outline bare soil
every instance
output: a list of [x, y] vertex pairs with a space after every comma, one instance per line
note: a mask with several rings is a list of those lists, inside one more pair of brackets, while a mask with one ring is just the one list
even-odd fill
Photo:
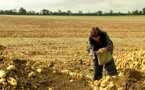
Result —
[[[86, 50], [88, 34], [92, 26], [99, 26], [103, 30], [107, 31], [112, 40], [114, 40], [114, 52], [113, 56], [118, 58], [115, 58], [115, 62], [118, 69], [118, 74], [122, 73], [124, 75], [120, 76], [112, 77], [111, 80], [105, 83], [109, 86], [110, 81], [114, 83], [114, 87], [106, 90], [145, 90], [145, 72], [143, 71], [143, 67], [145, 64], [144, 59], [145, 61], [145, 53], [134, 55], [135, 52], [141, 50], [145, 51], [145, 43], [144, 34], [145, 22], [141, 21], [134, 21], [136, 22], [130, 21], [105, 21], [97, 20], [99, 21], [91, 20], [64, 20], [33, 18], [21, 17], [1, 16], [0, 27], [0, 39], [1, 43], [0, 48], [0, 70], [6, 70], [6, 79], [5, 83], [0, 84], [0, 88], [6, 90], [91, 90], [95, 87], [97, 87], [93, 90], [100, 90], [101, 85], [101, 81], [102, 81], [106, 78], [105, 76], [99, 81], [97, 86], [93, 84], [92, 77], [93, 73], [92, 64], [92, 58], [88, 57], [88, 53]], [[14, 86], [10, 85], [7, 80], [8, 77], [12, 77], [17, 80], [18, 85]], [[15, 65], [16, 69], [8, 72], [7, 67], [10, 65]], [[39, 73], [36, 69], [40, 69], [43, 70]], [[129, 54], [132, 57], [125, 56]], [[28, 75], [33, 72], [32, 76]], [[107, 86], [102, 88], [107, 89]], [[139, 63], [133, 63], [135, 62], [140, 62]]]
[[[90, 62], [86, 62], [81, 60], [63, 61], [55, 59], [56, 60], [41, 60], [39, 57], [39, 60], [31, 60], [27, 59], [11, 58], [11, 56], [9, 56], [9, 50], [5, 49], [7, 48], [3, 46], [1, 46], [1, 57], [3, 57], [0, 62], [0, 70], [5, 70], [6, 72], [6, 79], [5, 83], [0, 84], [0, 88], [7, 90], [91, 90], [94, 88], [88, 83], [93, 81], [91, 79], [90, 77], [87, 77], [87, 75], [93, 75], [92, 63]], [[123, 69], [119, 72], [122, 72], [123, 75], [121, 77], [117, 77], [110, 79], [115, 83], [115, 87], [114, 87], [108, 90], [114, 89], [112, 90], [117, 90], [118, 88], [122, 88], [122, 90], [141, 90], [145, 89], [145, 81], [144, 83], [145, 78], [145, 74], [137, 70], [129, 68], [121, 68]], [[12, 77], [17, 80], [18, 85], [14, 86], [11, 85], [7, 80], [8, 77]], [[9, 65], [13, 65], [17, 68], [14, 70], [10, 70], [12, 71], [7, 70], [7, 68]], [[79, 76], [75, 75], [70, 75], [70, 73], [74, 73], [75, 74], [80, 73], [83, 75]], [[97, 90], [99, 90], [101, 83], [98, 83]], [[39, 72], [37, 71], [37, 69], [41, 69], [43, 71]], [[31, 76], [28, 75], [32, 72], [35, 73]], [[106, 77], [104, 76], [100, 81], [104, 79]], [[106, 85], [108, 82], [108, 85], [110, 81], [106, 81]]]
[[[11, 85], [6, 81], [6, 83], [4, 84], [0, 84], [0, 88], [6, 90], [52, 90], [83, 90], [91, 90], [91, 88], [88, 84], [86, 78], [81, 78], [75, 77], [61, 73], [60, 70], [70, 67], [71, 66], [68, 66], [61, 61], [57, 60], [53, 61], [40, 61], [28, 60], [14, 59], [14, 60], [9, 58], [9, 56], [8, 56], [5, 58], [1, 59], [0, 64], [0, 70], [5, 70], [6, 72], [6, 79], [9, 77], [12, 77], [16, 79], [18, 84], [17, 86], [13, 86]], [[15, 65], [16, 69], [17, 70], [8, 71], [7, 68], [10, 65]], [[34, 72], [36, 74], [30, 77], [28, 76], [30, 72]], [[77, 63], [74, 62], [76, 61], [70, 63], [70, 64], [74, 69], [75, 67], [73, 66]], [[42, 70], [42, 72], [41, 73], [37, 72], [37, 70], [38, 68]], [[78, 71], [81, 70], [79, 69], [81, 65], [80, 64], [82, 63], [78, 64]], [[54, 69], [57, 72], [55, 73], [54, 74]], [[71, 81], [72, 80], [74, 81]]]

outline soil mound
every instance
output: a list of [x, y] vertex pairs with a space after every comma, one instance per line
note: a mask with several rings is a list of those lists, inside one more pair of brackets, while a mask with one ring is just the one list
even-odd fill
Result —
[[125, 69], [122, 73], [124, 74], [116, 79], [114, 79], [118, 87], [121, 87], [127, 90], [131, 90], [135, 89], [136, 90], [140, 90], [145, 89], [144, 85], [144, 81], [140, 80], [144, 78], [142, 73], [134, 69], [127, 69], [129, 68]]
[[[3, 55], [3, 59], [0, 62], [0, 88], [6, 90], [93, 90], [91, 89], [98, 90], [104, 89], [107, 90], [144, 90], [145, 88], [145, 75], [143, 67], [144, 67], [144, 60], [145, 52], [141, 52], [130, 55], [134, 59], [120, 59], [116, 60], [117, 65], [119, 74], [116, 76], [111, 77], [109, 76], [104, 76], [101, 80], [97, 81], [92, 81], [91, 78], [92, 80], [93, 71], [91, 63], [85, 61], [81, 59], [75, 59], [71, 61], [67, 61], [59, 60], [56, 59], [51, 61], [44, 61], [36, 60], [22, 59], [15, 57], [16, 55], [9, 50], [8, 51], [6, 47], [1, 46], [1, 58]], [[141, 63], [130, 63], [136, 61]], [[133, 66], [136, 65], [136, 67]], [[124, 60], [125, 62], [122, 61]], [[131, 67], [129, 66], [132, 65]]]
[[[91, 88], [87, 83], [85, 79], [83, 78], [78, 78], [70, 76], [71, 75], [64, 74], [60, 72], [53, 69], [53, 66], [51, 62], [43, 62], [37, 61], [37, 62], [30, 60], [23, 60], [18, 59], [11, 61], [5, 60], [0, 62], [1, 65], [0, 70], [4, 70], [6, 73], [6, 78], [5, 76], [6, 81], [4, 83], [0, 84], [0, 88], [8, 90], [22, 90], [26, 89], [33, 90], [67, 90], [90, 90]], [[18, 84], [15, 86], [11, 85], [7, 80], [9, 77], [13, 77], [17, 82]], [[14, 70], [7, 70], [7, 68], [9, 65], [13, 65], [17, 68]]]
[[4, 56], [2, 56], [4, 51], [6, 48], [5, 46], [1, 45], [0, 46], [0, 61], [4, 60]]
[[2, 45], [0, 45], [0, 50], [2, 51], [6, 49], [6, 47]]
[[124, 73], [125, 78], [135, 79], [136, 80], [140, 80], [142, 77], [142, 73], [134, 69], [125, 69], [123, 73]]

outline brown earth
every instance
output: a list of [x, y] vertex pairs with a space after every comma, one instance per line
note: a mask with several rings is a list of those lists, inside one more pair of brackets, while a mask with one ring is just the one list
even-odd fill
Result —
[[[141, 50], [145, 51], [144, 42], [144, 34], [145, 22], [141, 22], [137, 21], [136, 22], [128, 21], [105, 21], [97, 20], [99, 21], [81, 20], [60, 20], [50, 19], [14, 17], [2, 16], [0, 23], [0, 37], [6, 41], [1, 42], [0, 51], [1, 49], [0, 64], [0, 70], [5, 70], [7, 75], [6, 76], [6, 83], [0, 84], [0, 88], [8, 90], [53, 90], [90, 90], [95, 87], [99, 90], [101, 83], [106, 77], [102, 78], [102, 81], [100, 80], [97, 86], [91, 80], [93, 74], [92, 63], [92, 58], [88, 57], [88, 52], [86, 51], [87, 39], [89, 31], [92, 26], [98, 26], [104, 30], [108, 32], [109, 36], [113, 39], [115, 44], [114, 49], [114, 56], [116, 65], [118, 69], [118, 73], [122, 73], [124, 75], [120, 76], [112, 77], [111, 80], [106, 82], [108, 86], [103, 89], [108, 88], [110, 82], [112, 81], [115, 86], [112, 88], [107, 89], [110, 90], [119, 90], [117, 89], [126, 90], [141, 90], [145, 89], [145, 73], [142, 69], [144, 65], [144, 58], [145, 54], [143, 51], [141, 55], [134, 55], [135, 52]], [[16, 79], [18, 83], [18, 86], [13, 86], [8, 83], [7, 78], [12, 77]], [[16, 70], [10, 71], [6, 70], [8, 66], [12, 64], [16, 66]], [[37, 72], [37, 69], [41, 69], [43, 71], [41, 73]], [[27, 76], [32, 72], [35, 74], [29, 77]], [[136, 65], [136, 61], [140, 63]], [[133, 67], [130, 67], [132, 63]], [[135, 41], [128, 43], [133, 40]], [[131, 56], [126, 57], [130, 54]], [[8, 40], [4, 38], [5, 36]], [[133, 56], [133, 61], [131, 61], [132, 59]], [[133, 43], [137, 41], [137, 43]], [[124, 41], [117, 41], [122, 40]]]
[[[11, 54], [10, 50], [7, 50], [6, 47], [1, 46], [1, 57], [3, 57], [0, 62], [0, 70], [5, 70], [6, 72], [6, 79], [5, 83], [0, 84], [0, 88], [8, 90], [93, 90], [91, 89], [95, 87], [91, 85], [95, 85], [97, 84], [93, 83], [91, 79], [92, 79], [93, 71], [91, 62], [87, 62], [80, 59], [80, 60], [75, 59], [71, 61], [65, 61], [54, 59], [56, 60], [45, 60], [41, 61], [41, 59], [37, 60], [31, 60], [22, 58], [20, 59], [16, 57], [12, 57], [10, 56]], [[116, 85], [112, 88], [106, 89], [109, 90], [119, 90], [117, 89], [126, 90], [141, 90], [145, 89], [145, 81], [144, 83], [145, 77], [145, 73], [142, 72], [134, 69], [135, 68], [120, 68], [120, 70], [118, 69], [119, 72], [122, 72], [122, 75], [113, 77], [108, 81], [105, 81], [106, 86], [107, 84], [108, 86], [111, 81]], [[14, 86], [13, 86], [7, 81], [8, 77], [12, 77], [17, 80], [18, 85]], [[94, 90], [100, 90], [102, 81], [107, 79], [106, 78], [105, 75], [99, 82], [97, 85]], [[13, 65], [17, 68], [14, 70], [10, 70], [12, 71], [7, 70], [7, 68], [9, 65]], [[41, 69], [43, 71], [39, 72], [37, 71], [37, 69]], [[140, 55], [145, 57], [145, 53], [144, 53]], [[30, 76], [30, 72], [31, 74], [33, 71], [33, 75]], [[106, 87], [107, 88], [110, 86]]]
[[[6, 72], [6, 76], [5, 78], [11, 77], [15, 78], [18, 84], [17, 86], [13, 86], [8, 83], [8, 81], [7, 81], [4, 83], [0, 84], [0, 88], [2, 89], [9, 90], [83, 90], [91, 90], [91, 87], [88, 85], [87, 80], [87, 79], [83, 77], [84, 76], [78, 77], [70, 76], [69, 74], [65, 74], [60, 71], [64, 69], [65, 69], [71, 66], [67, 66], [64, 62], [58, 60], [50, 61], [42, 61], [25, 60], [14, 58], [16, 59], [11, 59], [10, 56], [4, 56], [4, 57], [0, 62], [0, 70], [5, 70]], [[17, 68], [16, 69], [11, 71], [7, 70], [7, 68], [9, 65], [13, 65]], [[71, 62], [70, 65], [74, 68], [76, 68], [72, 66], [77, 62], [73, 61], [75, 62]], [[81, 63], [79, 64], [78, 65], [78, 72], [80, 69]], [[42, 71], [40, 74], [37, 70], [37, 69], [41, 69]], [[28, 75], [32, 72], [34, 72], [35, 73], [31, 76]], [[3, 53], [0, 55], [3, 56]], [[2, 51], [5, 52], [7, 51]], [[60, 65], [62, 66], [59, 66]], [[76, 67], [77, 69], [77, 66]]]
[[[63, 75], [62, 73], [56, 72], [58, 73], [53, 73], [53, 70], [51, 66], [50, 67], [46, 67], [49, 66], [44, 62], [42, 62], [36, 63], [41, 65], [43, 64], [45, 66], [42, 71], [43, 72], [39, 73], [34, 69], [30, 68], [32, 67], [30, 66], [37, 62], [28, 60], [21, 60], [17, 59], [12, 61], [6, 60], [2, 61], [1, 64], [5, 63], [6, 65], [4, 66], [8, 66], [10, 63], [8, 62], [12, 62], [11, 64], [15, 65], [17, 69], [13, 71], [6, 71], [7, 76], [5, 77], [12, 77], [16, 79], [18, 83], [18, 85], [17, 86], [13, 86], [6, 82], [7, 83], [3, 85], [2, 83], [0, 86], [1, 88], [7, 90], [49, 90], [49, 88], [51, 88], [57, 90], [89, 90], [92, 88], [89, 86], [84, 78], [77, 78], [67, 75]], [[31, 77], [28, 77], [28, 74], [33, 71], [35, 74], [35, 75]], [[6, 70], [5, 69], [6, 67], [1, 67], [0, 69]], [[73, 80], [73, 82], [69, 81], [72, 80]], [[26, 64], [30, 64], [30, 65], [26, 65]]]

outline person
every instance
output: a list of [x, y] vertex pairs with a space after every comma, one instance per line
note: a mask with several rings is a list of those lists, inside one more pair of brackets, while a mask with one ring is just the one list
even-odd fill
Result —
[[[113, 43], [110, 39], [107, 33], [108, 32], [105, 32], [101, 30], [97, 27], [93, 27], [91, 30], [90, 35], [88, 41], [88, 47], [87, 49], [89, 53], [90, 48], [93, 47], [93, 51], [97, 51], [97, 53], [101, 53], [108, 50], [108, 52], [109, 50], [112, 56], [113, 52]], [[96, 53], [93, 53], [93, 65], [94, 73], [93, 80], [98, 80], [102, 78], [103, 74], [103, 65], [99, 65], [98, 62], [97, 56]], [[108, 74], [110, 76], [117, 75], [117, 70], [113, 59], [112, 57], [111, 61], [110, 61], [104, 65], [105, 69], [105, 73], [107, 77]]]

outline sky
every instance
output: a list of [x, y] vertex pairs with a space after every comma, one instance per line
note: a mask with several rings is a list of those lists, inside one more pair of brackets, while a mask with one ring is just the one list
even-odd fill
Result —
[[104, 12], [110, 12], [108, 11], [113, 10], [113, 12], [119, 12], [119, 11], [123, 13], [127, 13], [128, 11], [143, 10], [141, 9], [145, 8], [145, 0], [0, 0], [0, 10], [6, 10], [15, 9], [19, 10], [21, 6], [22, 7], [28, 11], [32, 11], [32, 10], [36, 12], [40, 12], [42, 9], [46, 9], [50, 11], [57, 12], [59, 11], [57, 10], [65, 11], [69, 10], [74, 13], [78, 13], [76, 12], [81, 11], [84, 13], [91, 12], [96, 12], [100, 10]]

